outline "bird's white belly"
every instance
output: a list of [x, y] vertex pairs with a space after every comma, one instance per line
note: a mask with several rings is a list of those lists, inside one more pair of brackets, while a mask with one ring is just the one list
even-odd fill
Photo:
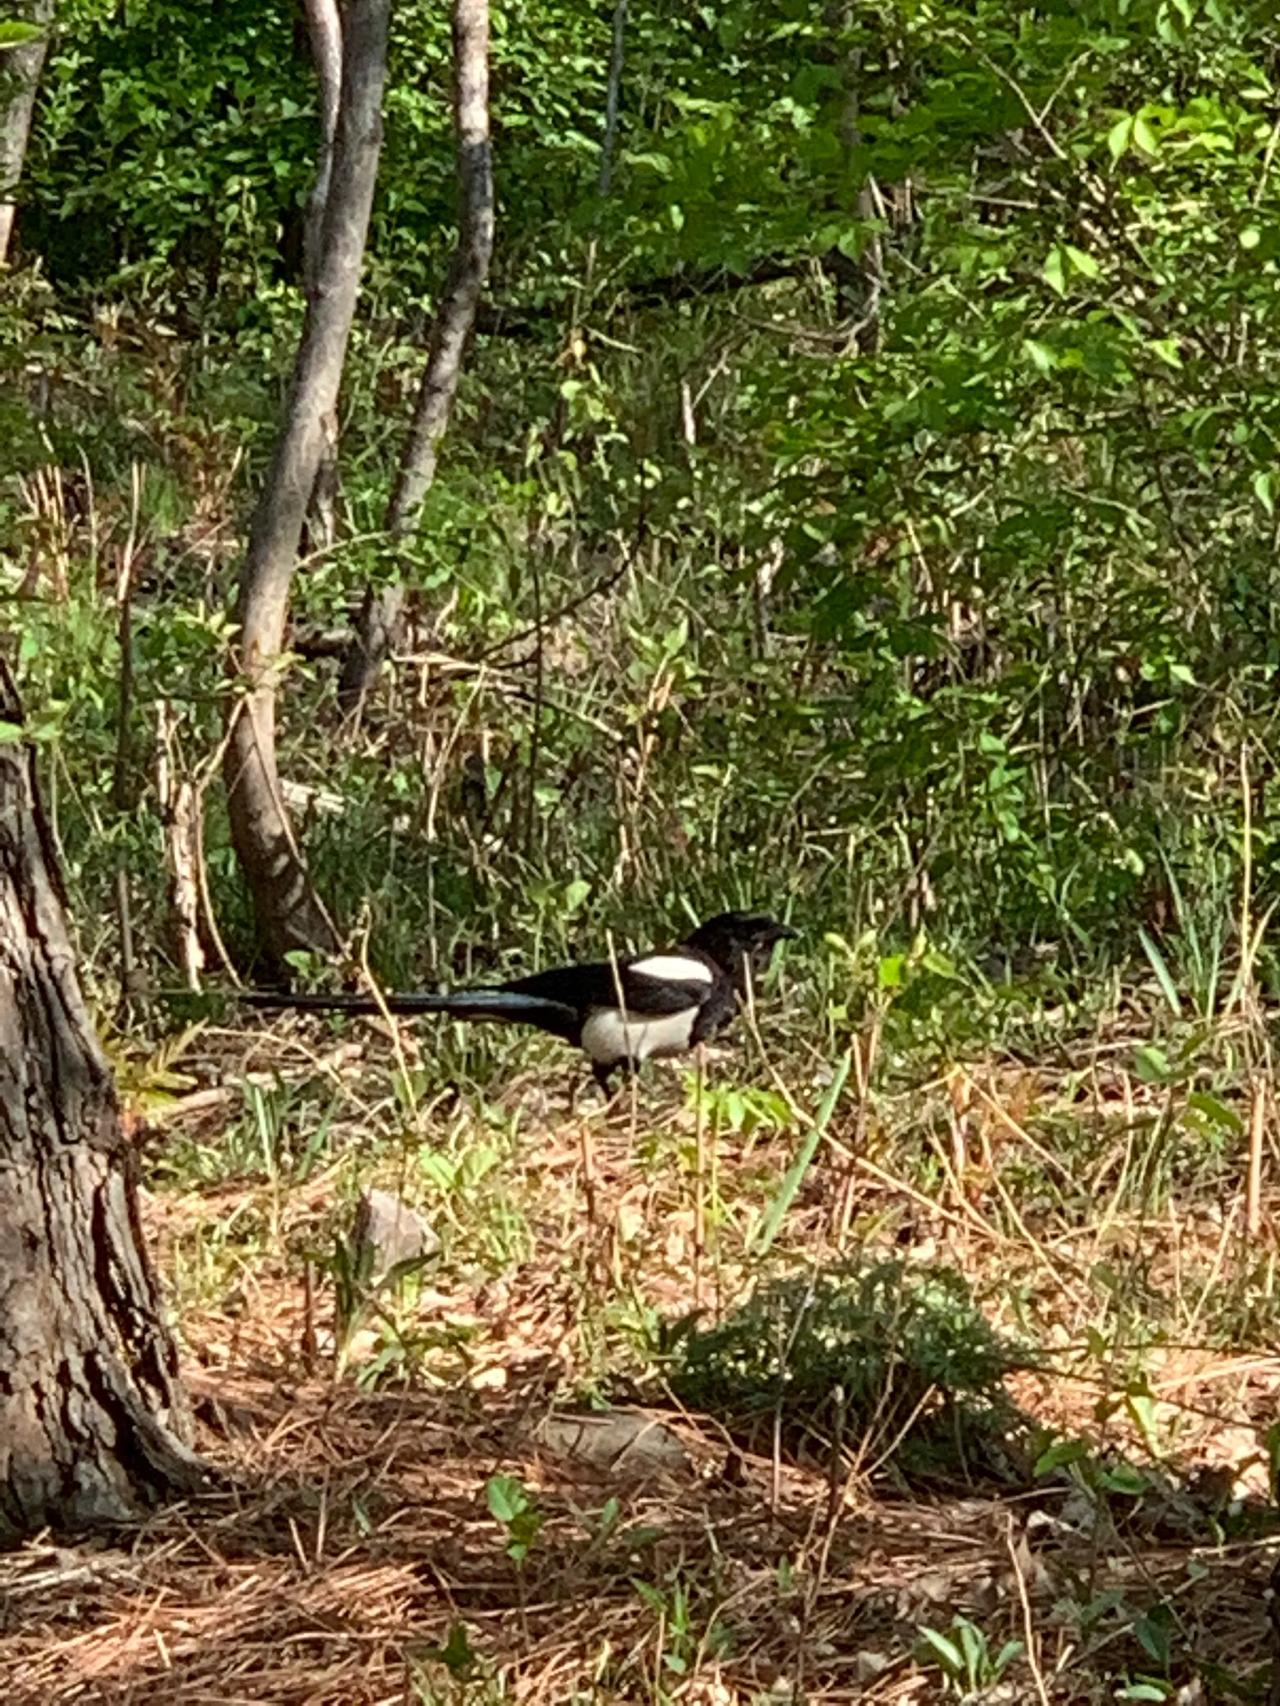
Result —
[[625, 1016], [618, 1008], [596, 1009], [587, 1019], [582, 1032], [582, 1047], [594, 1062], [604, 1064], [625, 1060], [639, 1062], [651, 1057], [682, 1052], [689, 1048], [691, 1035], [698, 1008], [691, 1007], [672, 1014], [646, 1019]]

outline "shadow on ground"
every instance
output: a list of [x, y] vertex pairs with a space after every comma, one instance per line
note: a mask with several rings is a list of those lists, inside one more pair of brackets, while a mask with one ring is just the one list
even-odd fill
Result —
[[[1024, 1644], [987, 1700], [1100, 1703], [1151, 1678], [1169, 1700], [1264, 1699], [1268, 1655], [1265, 1594], [1276, 1545], [1238, 1512], [1233, 1536], [1187, 1497], [1124, 1496], [1124, 1480], [1082, 1515], [1078, 1477], [954, 1496], [883, 1493], [848, 1454], [831, 1455], [829, 1415], [796, 1441], [739, 1427], [745, 1383], [719, 1418], [669, 1407], [659, 1421], [669, 1452], [583, 1453], [564, 1428], [548, 1430], [550, 1381], [535, 1368], [494, 1393], [369, 1393], [320, 1381], [297, 1383], [262, 1365], [249, 1374], [195, 1374], [206, 1452], [230, 1477], [227, 1488], [102, 1542], [62, 1547], [43, 1539], [0, 1560], [0, 1665], [11, 1702], [349, 1706], [388, 1701], [684, 1701], [720, 1706], [768, 1700], [911, 1702], [948, 1698], [939, 1665], [922, 1650], [920, 1629], [950, 1632], [960, 1617], [979, 1631], [991, 1660], [1010, 1641]], [[734, 1370], [744, 1383], [781, 1347], [785, 1366], [840, 1353], [829, 1310], [804, 1306], [789, 1344], [765, 1332], [788, 1319], [785, 1293], [748, 1307], [710, 1342], [684, 1331], [684, 1370]], [[893, 1397], [893, 1431], [921, 1400], [911, 1379]]]

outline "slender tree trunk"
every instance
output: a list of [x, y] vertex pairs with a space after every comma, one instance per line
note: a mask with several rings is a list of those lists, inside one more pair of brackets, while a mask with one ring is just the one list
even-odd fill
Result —
[[[318, 165], [309, 200], [304, 235], [304, 286], [309, 300], [315, 297], [319, 276], [324, 213], [332, 177], [332, 163], [340, 101], [342, 69], [342, 29], [337, 0], [304, 0], [310, 50], [319, 85], [320, 137]], [[332, 548], [337, 534], [338, 451], [336, 423], [332, 432], [327, 434], [312, 493], [308, 521], [308, 541], [311, 548]]]
[[31, 0], [17, 11], [21, 20], [42, 27], [41, 37], [0, 54], [0, 184], [0, 264], [8, 258], [17, 208], [15, 194], [24, 167], [39, 84], [48, 47], [48, 29], [55, 15], [55, 0]]
[[[47, 1525], [72, 1527], [127, 1518], [144, 1506], [202, 1483], [201, 1465], [187, 1448], [189, 1417], [178, 1382], [176, 1358], [140, 1233], [132, 1152], [125, 1138], [109, 1067], [95, 1039], [79, 988], [52, 847], [40, 805], [32, 750], [19, 740], [0, 740], [0, 1543]], [[12, 681], [0, 662], [0, 721], [19, 725], [21, 715]]]
[[341, 92], [343, 54], [341, 20], [336, 0], [304, 0], [310, 49], [319, 87], [320, 141], [316, 174], [309, 197], [304, 238], [304, 279], [307, 296], [314, 296], [319, 273], [324, 212], [330, 187]]
[[[494, 241], [494, 199], [489, 117], [489, 0], [453, 0], [454, 101], [459, 201], [458, 242], [431, 329], [426, 369], [417, 396], [413, 420], [386, 517], [386, 528], [394, 542], [412, 535], [435, 476], [440, 443], [448, 427], [462, 369], [464, 354], [488, 274]], [[380, 592], [368, 589], [340, 677], [339, 702], [346, 713], [357, 713], [395, 641], [403, 612], [404, 587], [396, 583]]]
[[239, 591], [240, 679], [245, 690], [232, 710], [224, 769], [233, 841], [253, 897], [264, 948], [277, 963], [290, 949], [337, 950], [338, 935], [311, 883], [283, 801], [276, 756], [276, 698], [290, 587], [303, 525], [327, 438], [333, 437], [338, 394], [357, 297], [381, 142], [381, 107], [385, 79], [389, 0], [347, 0], [343, 15], [343, 72], [330, 185], [325, 205], [315, 286], [309, 300], [283, 429], [253, 522]]
[[611, 188], [613, 162], [618, 127], [628, 14], [628, 0], [616, 0], [613, 22], [610, 61], [607, 81], [605, 122], [598, 182], [598, 192], [602, 201], [608, 199]]

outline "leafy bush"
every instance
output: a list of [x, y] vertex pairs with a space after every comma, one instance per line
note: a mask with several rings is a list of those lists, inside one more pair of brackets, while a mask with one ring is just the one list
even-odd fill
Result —
[[670, 1379], [674, 1391], [690, 1406], [722, 1417], [764, 1449], [778, 1420], [791, 1449], [825, 1454], [833, 1445], [867, 1467], [891, 1452], [897, 1469], [919, 1474], [969, 1459], [970, 1467], [991, 1466], [997, 1432], [1007, 1441], [1015, 1416], [1001, 1386], [1005, 1375], [1025, 1361], [1025, 1353], [996, 1335], [977, 1308], [965, 1280], [950, 1270], [916, 1272], [895, 1261], [844, 1267], [769, 1283], [723, 1323], [705, 1330], [686, 1322], [672, 1346]]

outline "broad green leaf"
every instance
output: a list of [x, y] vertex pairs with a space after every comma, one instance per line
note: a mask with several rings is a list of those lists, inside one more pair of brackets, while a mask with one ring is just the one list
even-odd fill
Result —
[[1090, 253], [1070, 244], [1063, 244], [1063, 248], [1075, 271], [1090, 279], [1099, 278], [1101, 269], [1098, 262]]
[[1133, 144], [1138, 151], [1153, 159], [1159, 155], [1160, 145], [1157, 135], [1145, 118], [1139, 116], [1134, 118], [1132, 136]]
[[1134, 129], [1134, 119], [1127, 114], [1114, 124], [1108, 134], [1107, 141], [1113, 160], [1119, 160], [1128, 150], [1132, 144]]
[[519, 1479], [508, 1475], [494, 1475], [486, 1482], [486, 1498], [490, 1512], [501, 1523], [508, 1526], [529, 1508], [529, 1495]]

